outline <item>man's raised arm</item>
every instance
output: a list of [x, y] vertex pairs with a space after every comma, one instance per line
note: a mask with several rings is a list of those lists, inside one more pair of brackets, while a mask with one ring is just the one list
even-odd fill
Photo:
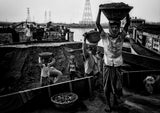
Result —
[[96, 21], [96, 25], [100, 33], [104, 30], [103, 29], [100, 23], [101, 17], [101, 9], [99, 9]]
[[129, 25], [130, 25], [130, 18], [129, 13], [126, 17], [126, 23], [123, 30], [127, 33]]

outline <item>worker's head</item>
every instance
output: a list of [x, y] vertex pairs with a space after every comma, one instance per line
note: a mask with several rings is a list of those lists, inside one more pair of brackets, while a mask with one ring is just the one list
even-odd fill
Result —
[[102, 58], [103, 58], [103, 53], [99, 50], [98, 49], [96, 53], [97, 57]]
[[95, 44], [91, 44], [89, 45], [88, 46], [88, 51], [89, 51], [94, 55], [96, 55], [97, 49], [97, 45]]
[[74, 61], [75, 57], [74, 55], [70, 55], [70, 60], [71, 62]]
[[46, 59], [46, 58], [39, 57], [39, 63], [41, 63], [45, 65], [46, 66], [47, 66], [47, 62], [48, 62]]
[[109, 23], [109, 31], [112, 36], [117, 36], [120, 31], [120, 27], [121, 23], [120, 20], [110, 20]]

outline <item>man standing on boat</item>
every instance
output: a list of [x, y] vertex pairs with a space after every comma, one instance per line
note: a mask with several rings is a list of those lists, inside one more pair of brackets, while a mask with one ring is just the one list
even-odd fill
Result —
[[30, 28], [29, 24], [28, 26], [27, 24], [26, 27], [24, 30], [25, 35], [26, 39], [27, 42], [31, 41], [32, 35]]
[[40, 27], [40, 25], [37, 25], [36, 32], [37, 38], [36, 36], [37, 40], [38, 41], [42, 41], [44, 34], [44, 28]]
[[[44, 53], [40, 53], [41, 58], [40, 56], [38, 60], [39, 62], [39, 64], [41, 68], [40, 83], [42, 86], [56, 83], [63, 74], [62, 72], [57, 69], [53, 66], [55, 63], [55, 58], [51, 57], [53, 56], [48, 56], [52, 54], [49, 52], [42, 52]], [[47, 58], [42, 58], [45, 57]]]
[[70, 80], [74, 80], [76, 77], [80, 78], [79, 74], [78, 73], [78, 64], [76, 60], [75, 55], [70, 55], [69, 60], [68, 67], [67, 67], [69, 72], [70, 78]]
[[[100, 34], [102, 40], [104, 51], [104, 62], [103, 77], [104, 93], [107, 100], [107, 105], [105, 111], [110, 111], [115, 107], [121, 102], [122, 90], [122, 82], [121, 67], [123, 63], [122, 52], [122, 48], [124, 39], [127, 33], [129, 24], [130, 24], [130, 20], [129, 13], [126, 18], [126, 23], [122, 31], [120, 32], [121, 21], [119, 20], [109, 20], [109, 33], [107, 33], [105, 32], [100, 24], [100, 19], [102, 10], [100, 8], [99, 10], [96, 22], [97, 27], [100, 33]], [[110, 94], [113, 94], [114, 100], [114, 102], [109, 100], [111, 98]]]
[[63, 41], [66, 40], [66, 30], [64, 26], [61, 26], [60, 33], [61, 33], [61, 37]]
[[[82, 47], [84, 59], [85, 77], [86, 76], [93, 76], [93, 80], [92, 84], [93, 83], [92, 85], [93, 91], [98, 90], [100, 91], [101, 90], [100, 87], [99, 80], [102, 74], [101, 73], [100, 64], [99, 66], [100, 59], [101, 58], [97, 57], [97, 43], [89, 43], [87, 46], [86, 42], [87, 36], [87, 32], [83, 35], [84, 37], [84, 42]], [[93, 100], [95, 97], [95, 95], [93, 94], [90, 99]]]

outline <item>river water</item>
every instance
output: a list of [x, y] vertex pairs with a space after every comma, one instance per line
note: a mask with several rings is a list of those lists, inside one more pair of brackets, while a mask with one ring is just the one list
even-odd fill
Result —
[[[94, 29], [86, 28], [72, 28], [71, 31], [74, 32], [74, 41], [83, 41], [83, 37], [84, 39], [83, 35], [84, 33], [89, 31]], [[99, 46], [103, 46], [102, 45], [101, 39], [98, 44]], [[108, 29], [103, 29], [107, 32], [108, 32]]]

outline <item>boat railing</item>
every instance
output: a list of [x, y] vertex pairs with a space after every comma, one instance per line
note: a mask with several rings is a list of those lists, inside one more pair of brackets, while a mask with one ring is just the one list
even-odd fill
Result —
[[6, 113], [14, 111], [23, 106], [28, 102], [32, 101], [33, 100], [38, 96], [43, 98], [38, 98], [42, 101], [50, 101], [50, 97], [56, 94], [64, 92], [73, 92], [77, 94], [80, 99], [86, 98], [90, 96], [92, 93], [92, 89], [91, 82], [93, 77], [89, 76], [91, 77], [86, 77], [73, 80], [63, 82], [55, 84], [44, 86], [36, 88], [26, 90], [22, 91], [19, 91], [14, 93], [3, 95], [0, 96], [0, 111]]

